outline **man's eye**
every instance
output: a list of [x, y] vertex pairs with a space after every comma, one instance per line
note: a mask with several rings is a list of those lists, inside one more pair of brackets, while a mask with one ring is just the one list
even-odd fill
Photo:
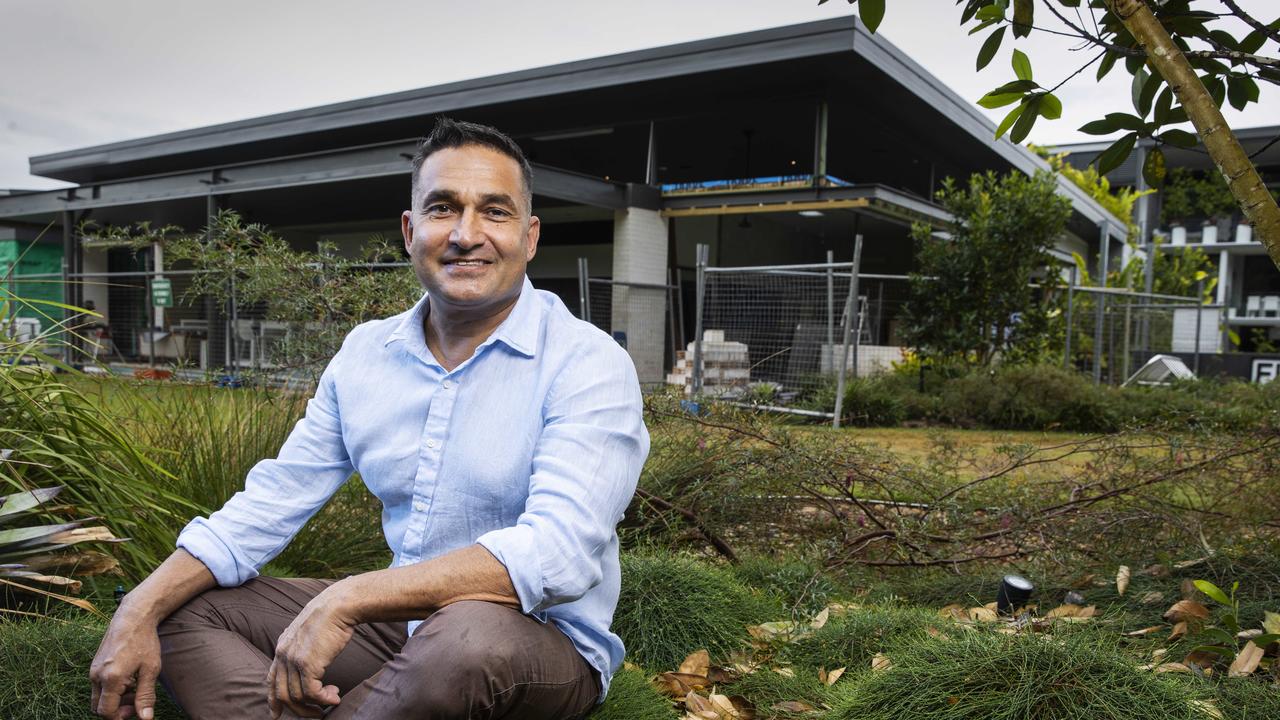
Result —
[[450, 208], [447, 204], [434, 204], [427, 207], [425, 211], [429, 214], [441, 214], [449, 212]]
[[501, 218], [505, 218], [511, 215], [508, 211], [498, 208], [490, 208], [486, 213], [492, 217]]

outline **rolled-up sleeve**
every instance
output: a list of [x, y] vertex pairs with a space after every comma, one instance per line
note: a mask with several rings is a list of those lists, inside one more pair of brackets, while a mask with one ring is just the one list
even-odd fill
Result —
[[601, 581], [603, 555], [632, 496], [649, 448], [649, 437], [643, 422], [643, 403], [632, 359], [616, 344], [604, 338], [592, 343], [558, 375], [546, 402], [543, 430], [534, 451], [527, 503], [515, 526], [490, 531], [476, 540], [505, 565], [525, 613], [536, 614], [552, 606], [576, 600]]
[[206, 518], [195, 518], [179, 534], [177, 544], [205, 564], [221, 586], [235, 586], [257, 576], [259, 569], [278, 554], [301, 528], [351, 475], [353, 470], [344, 442], [334, 380], [342, 357], [341, 350], [329, 364], [319, 381], [315, 395], [308, 402], [305, 415], [295, 426], [276, 458], [259, 462], [248, 473], [244, 490], [237, 493], [220, 509]]

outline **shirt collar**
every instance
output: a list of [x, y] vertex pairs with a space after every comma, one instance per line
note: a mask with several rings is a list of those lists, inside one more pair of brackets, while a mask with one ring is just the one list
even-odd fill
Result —
[[[517, 352], [528, 357], [535, 357], [541, 325], [534, 289], [529, 279], [525, 275], [520, 294], [510, 314], [476, 350], [496, 342], [501, 342]], [[423, 325], [424, 314], [429, 306], [429, 295], [425, 292], [388, 337], [383, 345], [388, 345], [394, 341], [410, 341], [411, 345], [427, 348]]]

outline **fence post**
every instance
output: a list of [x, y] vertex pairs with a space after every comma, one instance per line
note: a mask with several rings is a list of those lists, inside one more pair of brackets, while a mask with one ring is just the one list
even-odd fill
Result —
[[1069, 369], [1071, 365], [1071, 357], [1073, 333], [1073, 303], [1074, 293], [1077, 281], [1078, 266], [1073, 265], [1071, 269], [1070, 278], [1067, 293], [1066, 326], [1066, 332], [1063, 365], [1064, 369]]
[[[677, 336], [674, 273], [669, 267], [667, 273], [667, 284], [666, 293], [667, 317], [668, 321], [671, 346], [670, 364], [666, 364], [668, 369], [674, 364], [675, 354], [679, 348]], [[664, 352], [664, 364], [667, 359]]]
[[[845, 387], [845, 376], [849, 359], [851, 326], [855, 323], [854, 317], [857, 312], [858, 277], [860, 266], [860, 258], [862, 250], [863, 238], [860, 233], [855, 236], [855, 241], [853, 259], [848, 297], [846, 301], [842, 330], [842, 339], [838, 368], [836, 394], [833, 418], [833, 428], [839, 429], [843, 407], [843, 398]], [[854, 361], [855, 365], [854, 369], [856, 375], [856, 355]]]
[[1204, 300], [1204, 280], [1202, 279], [1197, 282], [1197, 301], [1195, 308], [1197, 311], [1195, 327], [1194, 362], [1193, 370], [1198, 377], [1200, 373], [1201, 339], [1202, 329], [1202, 323]]
[[[1095, 384], [1100, 384], [1102, 379], [1102, 367], [1104, 336], [1104, 328], [1107, 294], [1102, 291], [1095, 300], [1096, 304], [1094, 338], [1094, 360], [1093, 375]], [[1100, 273], [1103, 291], [1107, 289], [1109, 280], [1110, 242], [1108, 224], [1104, 222], [1099, 225], [1100, 231]]]
[[[1131, 349], [1130, 345], [1131, 323], [1131, 315], [1132, 299], [1126, 301], [1124, 313], [1124, 337], [1122, 345], [1123, 350], [1122, 367], [1122, 373], [1121, 377], [1126, 379], [1129, 377], [1131, 369]], [[1149, 302], [1148, 298], [1145, 302]]]
[[693, 371], [693, 394], [695, 398], [701, 396], [703, 389], [703, 319], [705, 300], [706, 278], [706, 271], [709, 254], [709, 245], [699, 243], [696, 247], [696, 279], [695, 302], [695, 329]]
[[[829, 354], [834, 352], [834, 251], [828, 250], [826, 254], [826, 261], [828, 266], [826, 270], [827, 327], [827, 345]], [[834, 360], [834, 356], [830, 359]]]

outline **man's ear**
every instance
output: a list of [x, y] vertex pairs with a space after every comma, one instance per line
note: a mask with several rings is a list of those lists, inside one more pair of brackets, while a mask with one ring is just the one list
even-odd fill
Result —
[[540, 219], [536, 216], [531, 216], [528, 230], [526, 236], [526, 262], [530, 261], [535, 257], [540, 236]]
[[413, 238], [412, 215], [412, 211], [406, 210], [402, 212], [401, 222], [402, 235], [404, 240], [404, 246], [406, 253], [411, 255], [411, 249]]

